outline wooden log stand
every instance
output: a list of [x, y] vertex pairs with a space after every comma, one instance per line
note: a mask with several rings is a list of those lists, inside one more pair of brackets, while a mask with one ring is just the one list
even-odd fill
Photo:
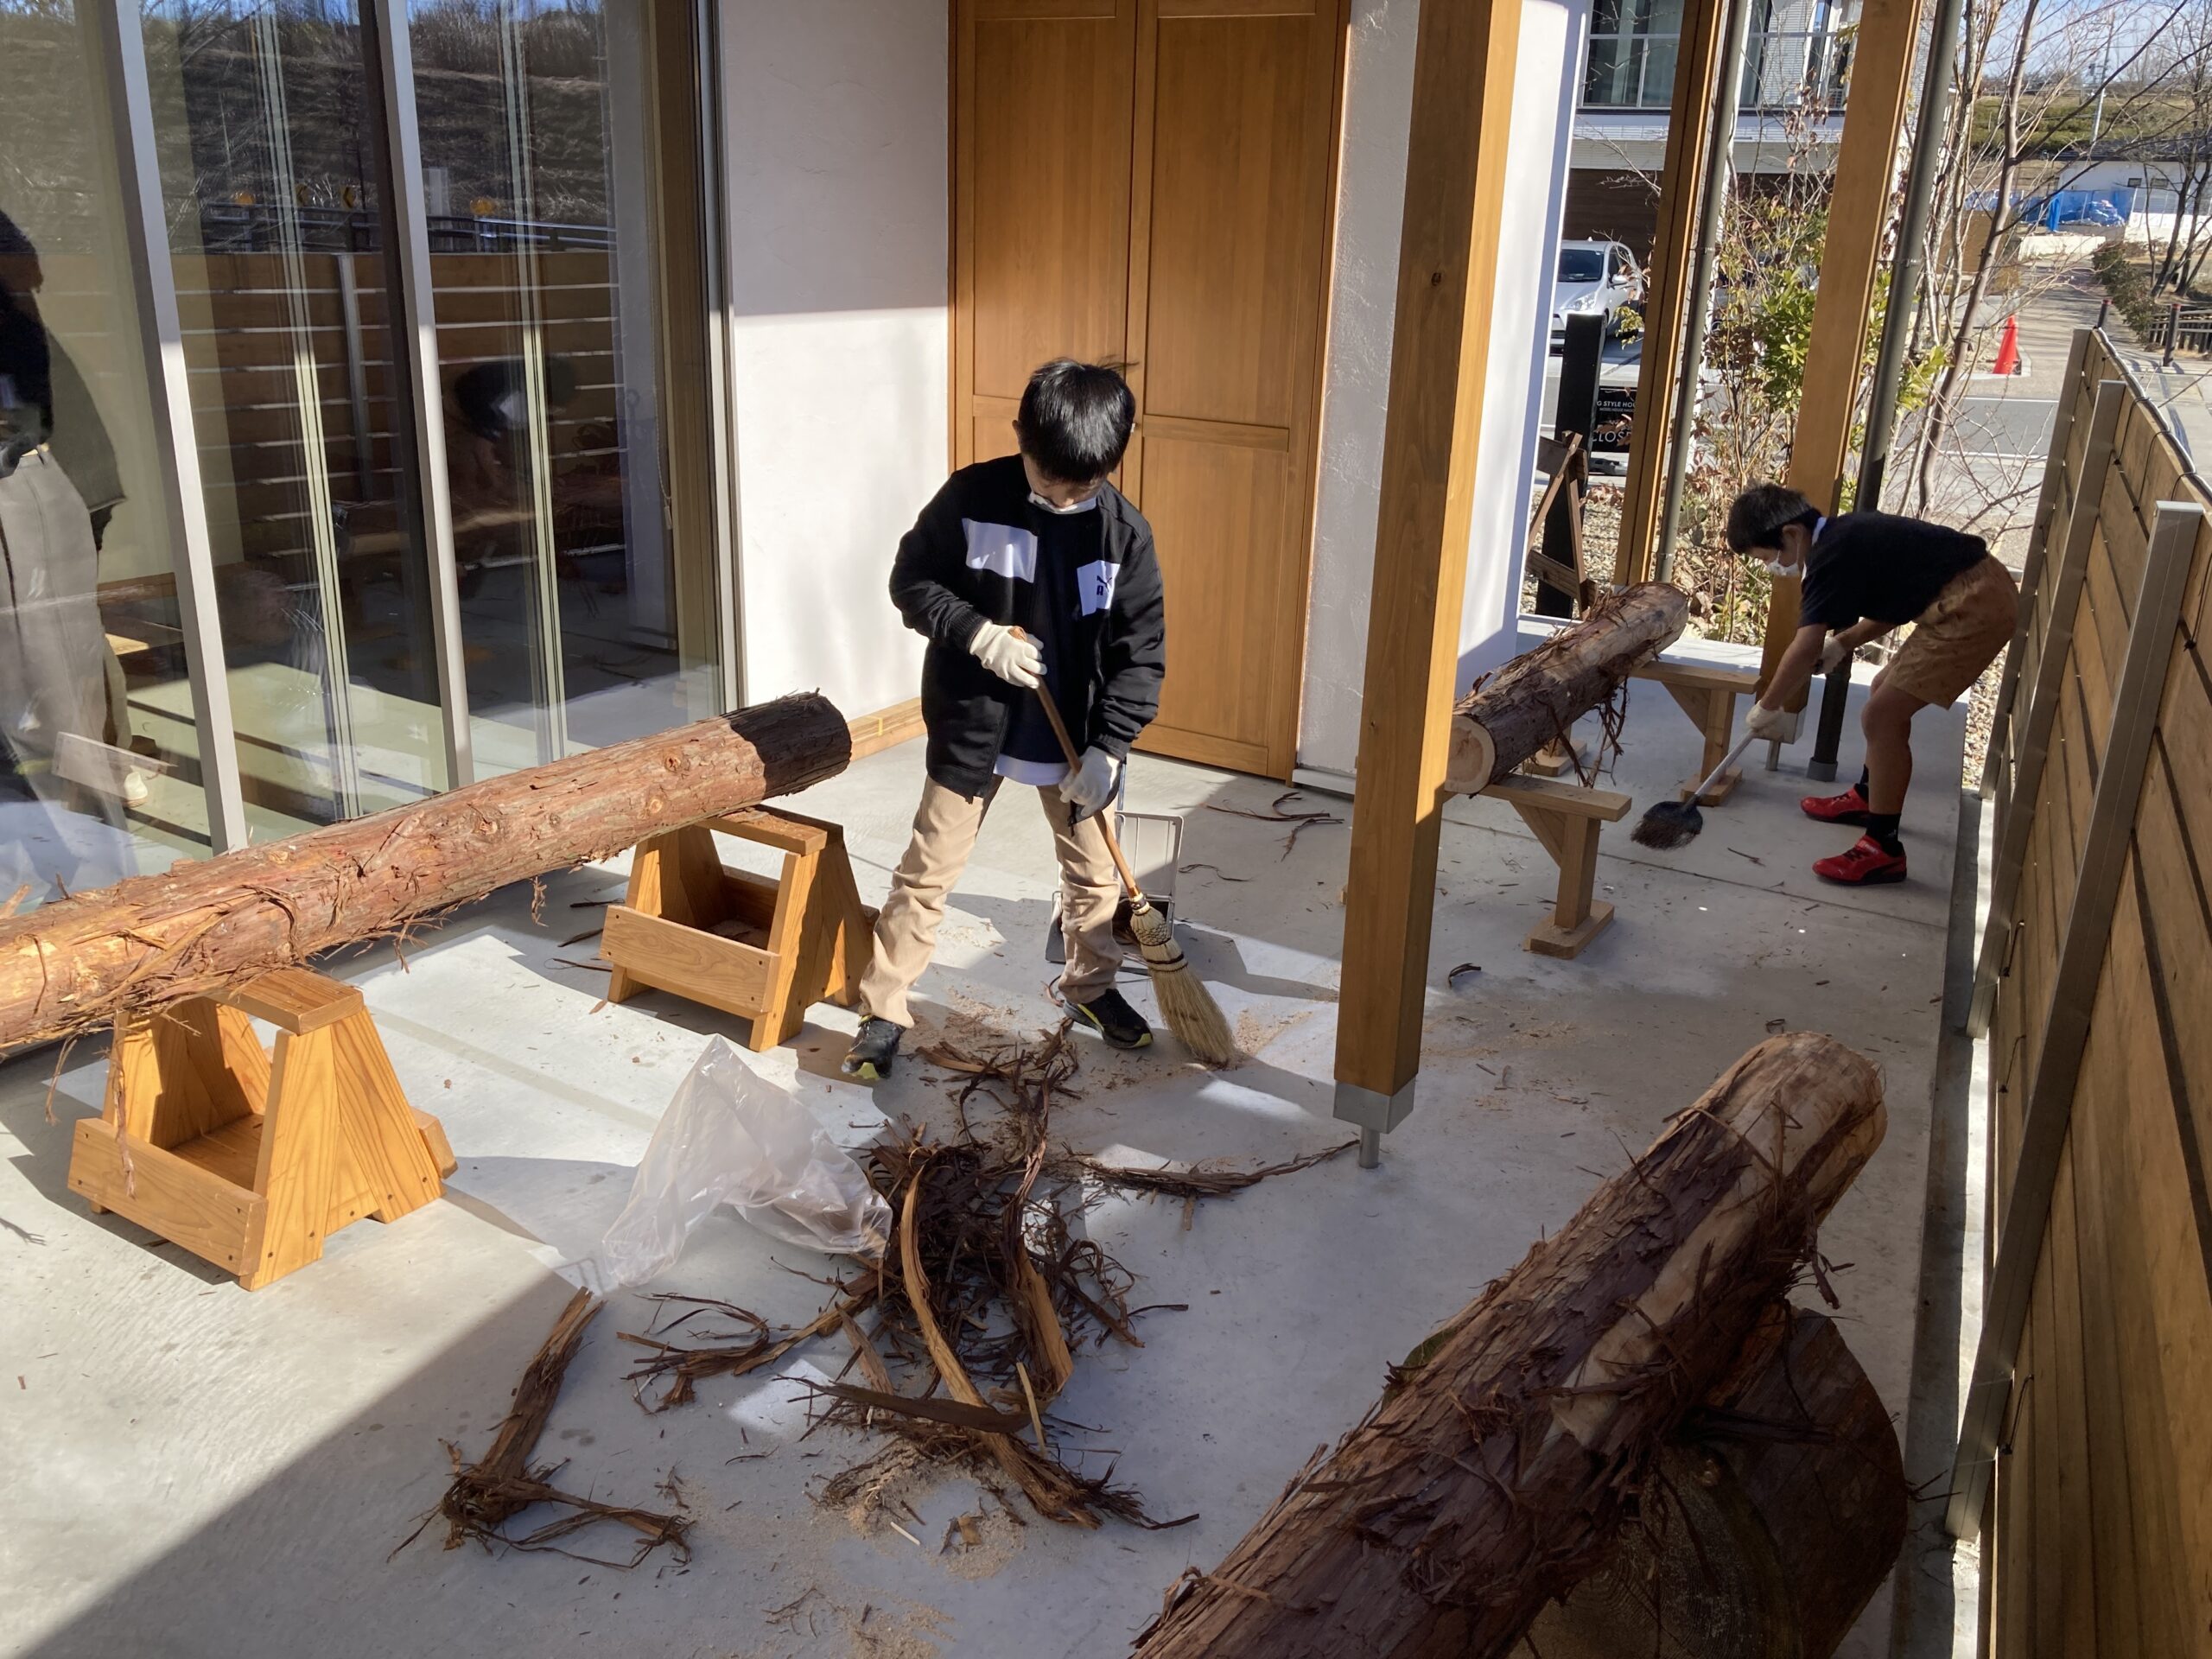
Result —
[[[127, 1012], [118, 1018], [102, 1115], [76, 1125], [68, 1184], [99, 1212], [111, 1210], [234, 1274], [246, 1290], [256, 1290], [320, 1258], [327, 1236], [365, 1216], [388, 1223], [435, 1199], [455, 1164], [438, 1119], [410, 1107], [359, 991], [310, 969], [283, 968], [153, 1013]], [[262, 1048], [249, 1018], [262, 1017], [277, 1027], [273, 1054]]]
[[1529, 952], [1567, 959], [1575, 958], [1613, 919], [1614, 906], [1593, 899], [1600, 825], [1623, 818], [1633, 803], [1626, 794], [1583, 787], [1540, 777], [1515, 774], [1501, 779], [1479, 792], [1510, 804], [1558, 866], [1558, 884], [1551, 918], [1533, 929], [1523, 942]]
[[[1733, 709], [1736, 696], [1754, 691], [1758, 671], [1748, 664], [1740, 669], [1702, 664], [1669, 663], [1655, 659], [1637, 669], [1636, 677], [1661, 683], [1698, 728], [1703, 739], [1703, 752], [1696, 773], [1681, 785], [1677, 793], [1684, 802], [1690, 798], [1696, 786], [1726, 756], [1734, 735]], [[1724, 804], [1741, 782], [1741, 768], [1731, 768], [1713, 787], [1697, 798], [1700, 807]]]
[[[871, 954], [875, 911], [861, 904], [839, 826], [776, 809], [753, 808], [652, 836], [635, 849], [626, 901], [607, 906], [601, 954], [613, 967], [607, 1000], [624, 1002], [646, 988], [661, 989], [752, 1021], [747, 1046], [762, 1052], [795, 1035], [812, 1003], [825, 1000], [852, 1007]], [[716, 831], [779, 850], [785, 855], [779, 878], [725, 868], [712, 838]]]

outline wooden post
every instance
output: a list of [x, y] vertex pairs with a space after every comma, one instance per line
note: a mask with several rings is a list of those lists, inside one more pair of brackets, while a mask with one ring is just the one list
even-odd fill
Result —
[[[1865, 0], [1857, 32], [1824, 248], [1787, 481], [1823, 513], [1834, 514], [1839, 506], [1876, 279], [1896, 181], [1896, 152], [1919, 32], [1920, 0]], [[1798, 626], [1800, 582], [1792, 576], [1774, 582], [1758, 682], [1764, 690]], [[1802, 709], [1806, 697], [1802, 688], [1788, 706]]]
[[1642, 354], [1620, 523], [1615, 581], [1623, 585], [1650, 580], [1666, 469], [1666, 436], [1671, 420], [1687, 309], [1686, 296], [1698, 222], [1703, 162], [1714, 112], [1713, 81], [1724, 34], [1728, 0], [1688, 0], [1682, 20], [1659, 191], [1658, 223], [1649, 264]]
[[1427, 0], [1419, 18], [1404, 213], [1346, 903], [1342, 997], [1336, 1065], [1336, 1115], [1360, 1125], [1363, 1165], [1379, 1160], [1380, 1136], [1409, 1112], [1419, 1053], [1449, 728], [1496, 280], [1521, 10], [1520, 0]]

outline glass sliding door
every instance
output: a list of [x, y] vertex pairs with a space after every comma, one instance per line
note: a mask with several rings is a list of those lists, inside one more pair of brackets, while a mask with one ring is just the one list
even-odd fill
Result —
[[489, 775], [698, 718], [719, 707], [704, 315], [704, 180], [695, 78], [702, 58], [690, 4], [645, 0], [614, 6], [516, 0], [407, 0], [429, 232], [472, 734], [479, 775]]
[[191, 732], [186, 639], [130, 269], [119, 231], [124, 211], [94, 27], [67, 0], [0, 0], [0, 109], [9, 112], [10, 141], [0, 148], [0, 916], [209, 851], [209, 816]]
[[393, 281], [382, 216], [380, 117], [355, 0], [144, 0], [143, 12], [154, 120], [214, 561], [216, 594], [250, 832], [257, 840], [418, 799], [446, 786], [442, 715], [436, 685], [429, 566], [404, 470], [403, 395], [389, 331]]

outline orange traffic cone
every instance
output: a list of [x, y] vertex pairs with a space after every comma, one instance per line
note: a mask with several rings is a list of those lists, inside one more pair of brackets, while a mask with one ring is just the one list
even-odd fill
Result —
[[2017, 315], [2006, 317], [1993, 371], [1994, 374], [2003, 376], [2015, 375], [2020, 372], [2021, 364], [2018, 337]]

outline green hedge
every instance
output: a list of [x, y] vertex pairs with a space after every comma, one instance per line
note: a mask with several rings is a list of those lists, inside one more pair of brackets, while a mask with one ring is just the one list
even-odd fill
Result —
[[2113, 305], [2132, 327], [2141, 342], [2148, 342], [2158, 336], [2161, 310], [2153, 301], [2145, 273], [2129, 258], [2121, 245], [2109, 242], [2097, 251], [2090, 260]]

